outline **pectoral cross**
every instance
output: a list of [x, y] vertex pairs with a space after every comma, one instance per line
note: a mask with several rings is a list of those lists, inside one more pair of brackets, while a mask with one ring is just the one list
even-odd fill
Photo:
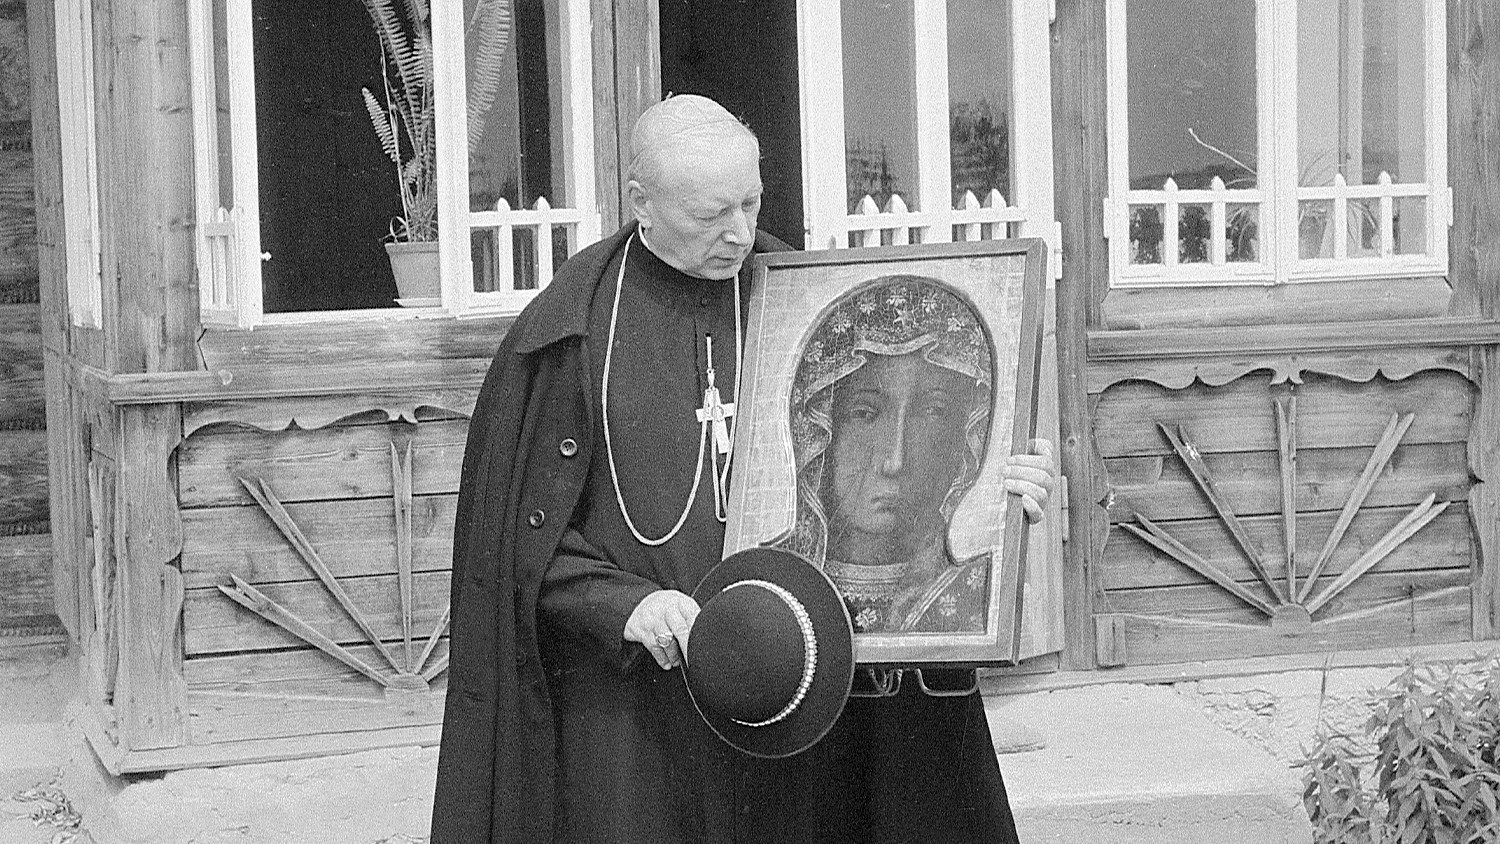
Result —
[[708, 364], [706, 372], [707, 380], [707, 387], [704, 392], [703, 406], [694, 412], [699, 423], [711, 423], [715, 447], [719, 454], [729, 454], [731, 447], [727, 419], [735, 414], [735, 402], [724, 403], [715, 384], [715, 371], [712, 361], [712, 335], [706, 337]]

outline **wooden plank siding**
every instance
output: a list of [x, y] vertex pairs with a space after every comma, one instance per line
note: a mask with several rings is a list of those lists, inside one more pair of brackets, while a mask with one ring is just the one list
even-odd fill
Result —
[[[1109, 607], [1118, 608], [1121, 591], [1206, 583], [1206, 579], [1117, 526], [1110, 531], [1109, 543], [1098, 567], [1098, 576], [1110, 596]], [[1469, 569], [1475, 549], [1468, 533], [1468, 506], [1456, 503], [1372, 569], [1371, 574], [1383, 572]], [[1199, 553], [1238, 582], [1254, 587], [1259, 581], [1246, 560], [1237, 552], [1225, 528], [1215, 519], [1194, 519], [1180, 522], [1159, 522], [1172, 536]], [[1401, 507], [1380, 507], [1361, 511], [1319, 578], [1319, 584], [1330, 582], [1411, 510], [1411, 504]], [[1284, 544], [1280, 514], [1240, 519], [1264, 557], [1274, 561], [1284, 560]], [[1297, 544], [1299, 559], [1314, 560], [1337, 517], [1337, 513], [1299, 513]], [[1279, 579], [1285, 568], [1277, 562], [1272, 573]]]
[[[404, 624], [391, 447], [411, 452], [411, 623], [418, 652], [447, 612], [457, 485], [468, 420], [451, 408], [472, 406], [472, 390], [417, 391], [401, 394], [186, 403], [184, 424], [194, 429], [177, 451], [179, 502], [184, 534], [180, 565], [183, 579], [182, 646], [190, 744], [218, 744], [430, 726], [440, 723], [446, 672], [432, 678], [433, 693], [388, 690], [221, 593], [236, 576], [383, 675], [395, 671], [241, 482], [242, 478], [265, 482], [320, 560], [389, 651], [401, 659]], [[446, 657], [447, 638], [442, 635], [425, 667]]]
[[[311, 572], [258, 506], [190, 509], [183, 512], [184, 538], [181, 567], [188, 592], [217, 584], [230, 585], [230, 572], [255, 585], [311, 579]], [[336, 577], [359, 577], [394, 570], [396, 542], [390, 497], [286, 504], [286, 508]], [[413, 571], [447, 570], [451, 562], [456, 494], [414, 496], [412, 511]]]
[[[1157, 428], [1157, 422], [1182, 425], [1199, 450], [1206, 454], [1255, 451], [1275, 452], [1278, 444], [1268, 375], [1254, 374], [1217, 388], [1198, 383], [1173, 391], [1145, 381], [1124, 382], [1105, 391], [1094, 408], [1095, 436], [1102, 457], [1173, 454], [1170, 445]], [[1305, 449], [1375, 445], [1393, 413], [1416, 412], [1417, 418], [1402, 444], [1466, 442], [1471, 432], [1474, 410], [1474, 385], [1456, 373], [1437, 371], [1399, 381], [1377, 377], [1364, 383], [1310, 373], [1298, 390], [1298, 444]]]
[[18, 422], [41, 423], [45, 418], [45, 401], [42, 346], [40, 326], [40, 306], [35, 303], [0, 303], [0, 422]]
[[[231, 601], [216, 588], [188, 589], [183, 602], [184, 653], [188, 658], [201, 654], [307, 647], [302, 640]], [[366, 642], [360, 630], [331, 597], [321, 583], [313, 581], [256, 585], [265, 595], [340, 644]], [[394, 573], [342, 579], [341, 583], [372, 625], [380, 639], [389, 643], [401, 640], [402, 628], [399, 591]], [[424, 641], [448, 605], [450, 576], [448, 570], [423, 572], [414, 574], [414, 623]], [[379, 670], [381, 663], [371, 663]]]
[[[1476, 391], [1472, 382], [1450, 370], [1429, 370], [1398, 381], [1377, 377], [1361, 382], [1308, 372], [1299, 385], [1273, 384], [1269, 372], [1253, 373], [1217, 388], [1198, 382], [1176, 390], [1145, 381], [1125, 381], [1106, 390], [1094, 402], [1095, 436], [1111, 485], [1104, 502], [1111, 528], [1094, 573], [1103, 595], [1095, 604], [1095, 627], [1105, 648], [1098, 654], [1103, 664], [1142, 664], [1296, 652], [1352, 644], [1407, 644], [1464, 641], [1471, 633], [1471, 597], [1476, 549], [1469, 513], [1468, 439], [1475, 423]], [[1279, 443], [1273, 396], [1296, 395], [1295, 509], [1298, 574], [1304, 579], [1359, 481], [1393, 414], [1416, 415], [1319, 577], [1310, 595], [1325, 589], [1430, 494], [1452, 505], [1312, 615], [1312, 626], [1275, 621], [1125, 529], [1143, 515], [1247, 591], [1275, 607], [1283, 601], [1287, 573]], [[1275, 592], [1264, 584], [1158, 424], [1178, 425], [1212, 472], [1215, 486], [1268, 570]]]
[[44, 532], [49, 519], [47, 433], [44, 429], [0, 429], [0, 531], [7, 527], [39, 526]]
[[[273, 434], [236, 426], [221, 426], [192, 435], [179, 450], [178, 463], [181, 506], [185, 509], [253, 504], [238, 478], [250, 476], [268, 482], [282, 502], [382, 497], [389, 501], [392, 491], [390, 444], [402, 438], [387, 425], [337, 425], [309, 431], [294, 429]], [[413, 450], [413, 493], [418, 496], [456, 492], [467, 430], [467, 420], [448, 420], [416, 424], [411, 439]]]

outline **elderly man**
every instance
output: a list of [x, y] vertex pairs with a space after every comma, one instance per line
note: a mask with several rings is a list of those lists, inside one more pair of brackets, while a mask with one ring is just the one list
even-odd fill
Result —
[[[698, 607], [688, 594], [721, 556], [727, 469], [702, 410], [705, 392], [714, 386], [732, 402], [750, 252], [789, 248], [754, 229], [761, 200], [758, 144], [752, 133], [719, 105], [702, 97], [678, 95], [647, 110], [633, 129], [628, 191], [634, 218], [623, 230], [571, 258], [505, 336], [475, 406], [462, 472], [453, 569], [452, 659], [433, 825], [433, 842], [650, 842], [905, 840], [909, 829], [943, 840], [1007, 841], [1015, 835], [978, 697], [855, 700], [827, 740], [792, 760], [753, 760], [719, 741], [695, 713], [678, 666]], [[1050, 458], [1020, 458], [1008, 471], [1008, 482], [1037, 513], [1051, 486]]]

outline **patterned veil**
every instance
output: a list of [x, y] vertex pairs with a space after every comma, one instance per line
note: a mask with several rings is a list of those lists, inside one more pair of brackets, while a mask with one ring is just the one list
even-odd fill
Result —
[[965, 421], [963, 463], [939, 506], [942, 523], [949, 524], [960, 502], [978, 478], [989, 433], [993, 371], [991, 342], [972, 305], [958, 291], [936, 279], [912, 275], [890, 275], [869, 280], [835, 300], [805, 339], [791, 391], [789, 417], [796, 476], [796, 514], [792, 530], [775, 544], [798, 553], [821, 568], [826, 562], [829, 529], [822, 496], [829, 447], [833, 437], [833, 394], [835, 385], [865, 365], [872, 355], [898, 356], [917, 353], [927, 362], [974, 380], [976, 400]]

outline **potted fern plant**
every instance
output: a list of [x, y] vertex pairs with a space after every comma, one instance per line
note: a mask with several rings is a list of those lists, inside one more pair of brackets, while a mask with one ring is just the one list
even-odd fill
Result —
[[[382, 46], [383, 103], [369, 88], [362, 88], [363, 101], [383, 150], [395, 166], [403, 213], [392, 221], [386, 244], [399, 294], [398, 303], [407, 306], [437, 305], [439, 300], [435, 95], [433, 81], [433, 47], [429, 0], [362, 0]], [[485, 117], [497, 93], [511, 34], [511, 0], [479, 0], [466, 22], [465, 39], [468, 59], [467, 142], [471, 155], [482, 136]]]

